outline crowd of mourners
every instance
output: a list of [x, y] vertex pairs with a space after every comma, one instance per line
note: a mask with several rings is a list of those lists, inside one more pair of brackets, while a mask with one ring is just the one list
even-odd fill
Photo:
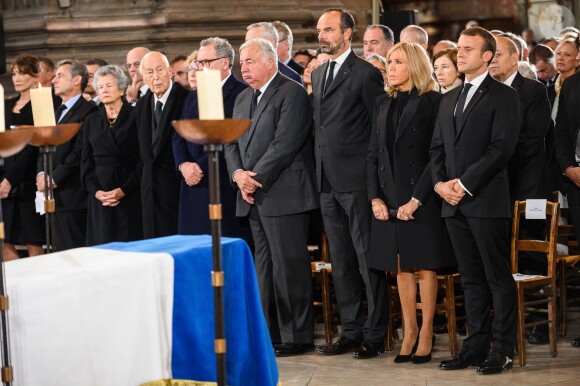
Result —
[[[260, 22], [248, 25], [238, 56], [242, 80], [232, 72], [237, 55], [228, 40], [218, 37], [205, 38], [189, 56], [179, 55], [170, 62], [163, 53], [136, 46], [127, 53], [125, 69], [97, 58], [82, 63], [69, 58], [58, 62], [24, 53], [9, 67], [17, 96], [5, 100], [5, 128], [33, 124], [30, 89], [51, 86], [57, 123], [84, 123], [75, 138], [56, 148], [50, 177], [56, 203], [54, 234], [56, 250], [181, 234], [210, 234], [208, 158], [202, 146], [183, 139], [170, 124], [173, 120], [199, 118], [196, 73], [210, 68], [220, 73], [225, 118], [252, 119], [251, 128], [220, 153], [220, 186], [223, 236], [247, 239], [252, 247], [263, 309], [276, 356], [300, 355], [315, 348], [308, 228], [321, 221], [327, 239], [342, 333], [338, 341], [316, 349], [322, 355], [351, 354], [356, 360], [382, 355], [389, 310], [385, 272], [395, 273], [405, 330], [396, 362], [428, 363], [435, 342], [434, 325], [438, 272], [458, 270], [465, 295], [467, 336], [458, 355], [437, 365], [446, 371], [475, 367], [480, 374], [500, 373], [511, 368], [517, 329], [516, 290], [509, 262], [509, 228], [515, 200], [550, 199], [555, 191], [567, 197], [570, 221], [580, 225], [580, 74], [579, 31], [573, 27], [535, 43], [531, 29], [520, 34], [483, 28], [474, 23], [466, 26], [456, 41], [443, 40], [429, 46], [428, 33], [418, 25], [408, 25], [396, 37], [387, 25], [371, 25], [364, 31], [362, 56], [351, 47], [356, 22], [343, 8], [323, 11], [315, 27], [319, 47], [293, 52], [293, 34], [286, 22]], [[19, 154], [6, 158], [0, 170], [0, 195], [5, 225], [4, 259], [19, 259], [18, 246], [26, 246], [28, 256], [42, 255], [45, 242], [45, 218], [36, 212], [35, 196], [45, 190], [45, 172], [36, 147], [28, 146]], [[532, 253], [519, 256], [521, 273], [546, 274], [546, 257]], [[521, 224], [521, 238], [545, 239], [545, 222], [528, 220]], [[547, 328], [538, 325], [527, 339], [531, 343], [547, 343]], [[417, 296], [421, 303], [421, 320], [417, 320]], [[571, 344], [580, 347], [580, 337]]]

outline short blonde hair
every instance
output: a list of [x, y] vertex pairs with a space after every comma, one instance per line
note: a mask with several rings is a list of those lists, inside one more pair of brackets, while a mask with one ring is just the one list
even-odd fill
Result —
[[198, 59], [197, 58], [198, 54], [198, 50], [193, 50], [190, 55], [186, 58], [185, 63], [186, 68], [191, 66], [192, 62], [193, 62]]
[[[437, 89], [437, 84], [433, 78], [433, 68], [426, 52], [422, 46], [416, 43], [406, 42], [400, 42], [393, 46], [389, 51], [386, 58], [388, 71], [390, 57], [393, 52], [400, 50], [403, 54], [407, 61], [407, 66], [411, 88], [416, 88], [419, 96], [429, 91]], [[398, 91], [401, 91], [396, 87], [394, 87], [389, 84], [387, 88], [387, 93], [389, 96], [396, 97]]]

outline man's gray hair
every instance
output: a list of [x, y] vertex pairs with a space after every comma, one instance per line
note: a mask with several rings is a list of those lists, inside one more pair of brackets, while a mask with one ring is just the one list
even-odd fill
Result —
[[246, 30], [248, 31], [255, 28], [260, 28], [261, 33], [260, 37], [275, 43], [273, 43], [274, 48], [276, 48], [279, 40], [279, 36], [277, 30], [271, 22], [257, 22], [259, 23], [254, 23], [248, 26]]
[[200, 47], [204, 47], [213, 44], [216, 52], [216, 56], [220, 58], [229, 58], [229, 68], [232, 69], [234, 61], [235, 56], [235, 52], [233, 48], [227, 39], [216, 37], [211, 37], [206, 39], [205, 39], [200, 42]]
[[276, 67], [278, 66], [278, 58], [276, 49], [273, 46], [270, 41], [262, 38], [255, 38], [249, 40], [242, 44], [239, 50], [240, 54], [244, 49], [251, 47], [249, 46], [257, 45], [265, 61], [270, 58], [272, 58]]
[[98, 91], [97, 85], [99, 78], [108, 75], [112, 75], [116, 80], [117, 86], [120, 90], [124, 91], [128, 85], [128, 78], [122, 69], [116, 65], [108, 65], [101, 67], [96, 71], [94, 75], [93, 88]]
[[58, 62], [56, 68], [58, 68], [64, 65], [69, 65], [71, 74], [73, 78], [77, 76], [81, 76], [81, 81], [80, 85], [81, 91], [82, 93], [86, 87], [88, 83], [89, 77], [88, 72], [86, 66], [75, 60], [65, 59]]
[[370, 62], [372, 60], [376, 60], [380, 62], [382, 66], [386, 68], [386, 60], [383, 56], [376, 54], [372, 53], [374, 54], [370, 54], [364, 59], [368, 62]]
[[428, 34], [425, 29], [419, 26], [415, 25], [408, 25], [401, 31], [401, 35], [404, 32], [410, 32], [414, 33], [418, 43], [421, 44], [428, 44]]
[[288, 41], [289, 48], [291, 51], [293, 44], [293, 35], [289, 25], [281, 21], [274, 21], [272, 23], [276, 29], [278, 33], [279, 41], [281, 41], [285, 39]]

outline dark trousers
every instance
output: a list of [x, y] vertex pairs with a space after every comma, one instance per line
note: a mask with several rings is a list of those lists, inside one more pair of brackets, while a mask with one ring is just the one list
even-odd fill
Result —
[[69, 249], [82, 247], [86, 246], [87, 214], [87, 210], [85, 209], [65, 211], [61, 211], [57, 208], [54, 218], [55, 222], [54, 239], [55, 247], [56, 251], [61, 251]]
[[577, 239], [580, 240], [580, 188], [576, 187], [573, 183], [569, 183], [566, 195], [568, 203], [570, 218], [575, 230]]
[[[382, 342], [385, 336], [388, 309], [385, 272], [371, 269], [367, 266], [367, 257], [370, 241], [371, 210], [366, 195], [366, 191], [342, 193], [324, 189], [320, 196], [323, 221], [328, 240], [330, 258], [332, 265], [332, 274], [343, 332], [343, 336], [354, 341], [361, 341], [363, 338], [371, 342]], [[366, 289], [368, 308], [368, 316], [365, 323], [362, 301], [363, 282]]]
[[[468, 336], [464, 341], [462, 352], [469, 352], [476, 355], [486, 354], [489, 350], [490, 340], [494, 349], [507, 356], [512, 357], [516, 340], [517, 324], [516, 295], [516, 288], [509, 262], [508, 219], [466, 218], [459, 209], [452, 218], [445, 218], [453, 248], [457, 259], [458, 267], [464, 291]], [[492, 305], [495, 315], [492, 323], [489, 313]]]
[[283, 216], [261, 216], [257, 207], [253, 205], [249, 217], [250, 224], [255, 246], [255, 265], [260, 292], [262, 305], [273, 343], [293, 343], [312, 344], [314, 333], [312, 283], [310, 260], [307, 247], [308, 226], [309, 216], [305, 213]]

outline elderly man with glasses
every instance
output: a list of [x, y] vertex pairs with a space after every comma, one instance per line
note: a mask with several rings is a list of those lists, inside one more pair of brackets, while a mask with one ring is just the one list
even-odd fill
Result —
[[[175, 166], [181, 175], [180, 186], [178, 229], [178, 234], [210, 234], [210, 224], [208, 211], [209, 199], [208, 164], [207, 153], [203, 150], [203, 146], [186, 141], [176, 132], [173, 136], [173, 149], [175, 160]], [[232, 71], [234, 56], [234, 50], [227, 40], [217, 37], [212, 37], [202, 41], [196, 59], [189, 63], [188, 71], [202, 71], [206, 68], [220, 71], [225, 118], [232, 118], [236, 96], [249, 86], [236, 78]], [[242, 237], [249, 241], [251, 239], [249, 225], [243, 226], [242, 222], [235, 215], [236, 196], [228, 176], [225, 160], [220, 152], [220, 193], [222, 205], [222, 235], [229, 237]], [[199, 118], [197, 92], [193, 91], [188, 94], [183, 111], [182, 119], [195, 119]]]

